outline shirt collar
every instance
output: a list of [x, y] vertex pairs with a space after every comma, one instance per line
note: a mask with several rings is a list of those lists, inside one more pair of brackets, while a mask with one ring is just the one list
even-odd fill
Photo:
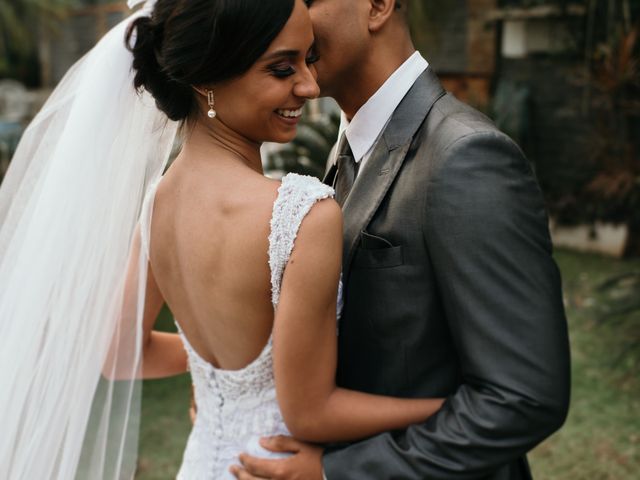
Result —
[[340, 129], [340, 136], [345, 131], [356, 162], [360, 162], [372, 148], [400, 103], [417, 79], [430, 66], [417, 50], [413, 55], [406, 60], [386, 81], [379, 89], [357, 112], [350, 123], [342, 111]]

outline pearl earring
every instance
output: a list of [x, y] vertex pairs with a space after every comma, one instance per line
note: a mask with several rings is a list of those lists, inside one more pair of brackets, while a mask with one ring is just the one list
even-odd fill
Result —
[[210, 108], [207, 114], [209, 118], [211, 118], [212, 119], [216, 117], [217, 113], [214, 109], [215, 104], [214, 95], [214, 91], [212, 90], [207, 90], [208, 105]]

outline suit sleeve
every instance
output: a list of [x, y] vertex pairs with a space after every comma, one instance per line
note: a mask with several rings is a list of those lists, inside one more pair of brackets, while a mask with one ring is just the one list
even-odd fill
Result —
[[462, 137], [440, 153], [426, 186], [427, 192], [423, 212], [423, 234], [461, 369], [461, 386], [447, 400], [442, 409], [423, 424], [413, 426], [402, 432], [386, 433], [324, 455], [324, 467], [328, 480], [375, 479], [477, 479], [491, 474], [524, 454], [560, 427], [566, 418], [569, 402], [570, 368], [567, 326], [563, 308], [560, 275], [553, 259], [547, 217], [540, 191], [529, 164], [517, 146], [507, 137], [497, 132], [481, 132]]

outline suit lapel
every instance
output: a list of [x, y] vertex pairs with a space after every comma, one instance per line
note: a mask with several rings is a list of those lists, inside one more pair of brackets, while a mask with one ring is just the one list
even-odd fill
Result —
[[[353, 188], [343, 207], [344, 224], [343, 275], [347, 280], [354, 252], [360, 235], [370, 222], [400, 170], [416, 132], [428, 114], [436, 100], [446, 94], [435, 75], [429, 67], [416, 81], [393, 114], [387, 127], [377, 143], [371, 156], [355, 181]], [[331, 169], [325, 179], [325, 183], [332, 178]]]

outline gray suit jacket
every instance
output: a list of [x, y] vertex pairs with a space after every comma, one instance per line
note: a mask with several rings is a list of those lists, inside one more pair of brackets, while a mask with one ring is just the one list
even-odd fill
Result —
[[[568, 337], [558, 270], [554, 262], [543, 198], [531, 168], [518, 146], [481, 114], [447, 94], [430, 68], [426, 70], [399, 105], [344, 205], [345, 230], [343, 268], [345, 307], [339, 328], [338, 385], [351, 389], [402, 397], [447, 397], [445, 405], [435, 416], [404, 431], [390, 432], [324, 453], [324, 467], [328, 480], [397, 479], [531, 479], [525, 453], [562, 425], [568, 411], [570, 376]], [[325, 181], [330, 184], [336, 171], [331, 168]]]

